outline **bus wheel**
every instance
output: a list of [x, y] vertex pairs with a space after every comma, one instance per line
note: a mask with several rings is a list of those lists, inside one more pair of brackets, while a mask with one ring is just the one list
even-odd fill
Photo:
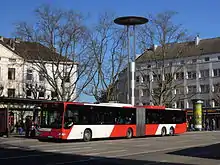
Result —
[[161, 135], [162, 137], [166, 135], [166, 128], [164, 126], [161, 131]]
[[126, 137], [127, 138], [129, 139], [133, 137], [133, 132], [131, 128], [130, 128], [127, 130]]
[[169, 133], [170, 136], [174, 136], [175, 132], [174, 134], [174, 129], [175, 128], [171, 127]]
[[83, 139], [86, 143], [87, 142], [91, 140], [92, 138], [92, 134], [90, 130], [88, 129], [87, 128], [84, 132]]

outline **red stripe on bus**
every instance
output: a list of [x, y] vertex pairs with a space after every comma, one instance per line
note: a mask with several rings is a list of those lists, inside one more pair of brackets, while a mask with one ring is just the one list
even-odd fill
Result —
[[187, 131], [187, 124], [185, 123], [181, 124], [176, 124], [175, 130], [175, 134], [179, 134], [184, 133]]
[[132, 129], [133, 133], [133, 136], [136, 136], [136, 126], [134, 125], [115, 125], [111, 133], [110, 137], [125, 137], [128, 129], [130, 129], [128, 128]]
[[146, 130], [145, 131], [146, 135], [155, 135], [157, 130], [159, 126], [159, 124], [147, 124], [146, 126]]
[[74, 126], [73, 126], [69, 129], [63, 129], [62, 132], [64, 135], [63, 134], [62, 139], [67, 139], [69, 137], [70, 133], [72, 130]]

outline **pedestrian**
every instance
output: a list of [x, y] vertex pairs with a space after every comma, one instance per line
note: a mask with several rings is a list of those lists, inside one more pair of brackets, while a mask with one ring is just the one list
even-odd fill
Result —
[[206, 131], [209, 131], [210, 129], [210, 123], [208, 117], [206, 120], [206, 125], [205, 123], [206, 127]]
[[216, 122], [214, 118], [212, 120], [212, 130], [215, 131], [216, 129]]
[[18, 134], [21, 135], [22, 135], [23, 132], [22, 123], [20, 119], [16, 124]]
[[30, 118], [28, 117], [26, 117], [25, 126], [26, 127], [25, 134], [26, 137], [29, 137], [30, 132], [32, 124], [32, 122]]

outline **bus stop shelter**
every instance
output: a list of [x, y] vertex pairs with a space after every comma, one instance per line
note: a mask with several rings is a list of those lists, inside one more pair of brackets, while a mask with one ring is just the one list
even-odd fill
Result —
[[0, 97], [0, 112], [3, 112], [1, 113], [0, 114], [1, 115], [0, 118], [1, 122], [0, 133], [4, 131], [8, 138], [10, 133], [9, 116], [9, 112], [12, 111], [29, 111], [33, 112], [36, 106], [40, 106], [41, 104], [46, 102], [50, 102], [50, 100], [37, 99], [19, 98], [18, 98]]

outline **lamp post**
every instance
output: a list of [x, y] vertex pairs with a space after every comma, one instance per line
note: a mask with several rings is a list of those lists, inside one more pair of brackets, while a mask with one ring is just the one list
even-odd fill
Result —
[[[127, 26], [127, 41], [128, 57], [128, 61], [127, 78], [128, 87], [127, 100], [129, 104], [130, 102], [130, 83], [129, 85], [130, 77], [130, 73], [129, 64], [131, 69], [131, 76], [132, 74], [131, 83], [131, 104], [134, 105], [135, 105], [135, 68], [136, 50], [136, 41], [135, 30], [135, 26], [138, 25], [144, 24], [148, 22], [148, 19], [143, 17], [133, 16], [127, 16], [123, 17], [119, 17], [114, 20], [114, 24], [115, 23], [119, 25], [122, 25]], [[131, 63], [130, 65], [130, 61], [130, 38], [129, 34], [130, 26], [134, 27], [133, 28], [133, 59]]]

